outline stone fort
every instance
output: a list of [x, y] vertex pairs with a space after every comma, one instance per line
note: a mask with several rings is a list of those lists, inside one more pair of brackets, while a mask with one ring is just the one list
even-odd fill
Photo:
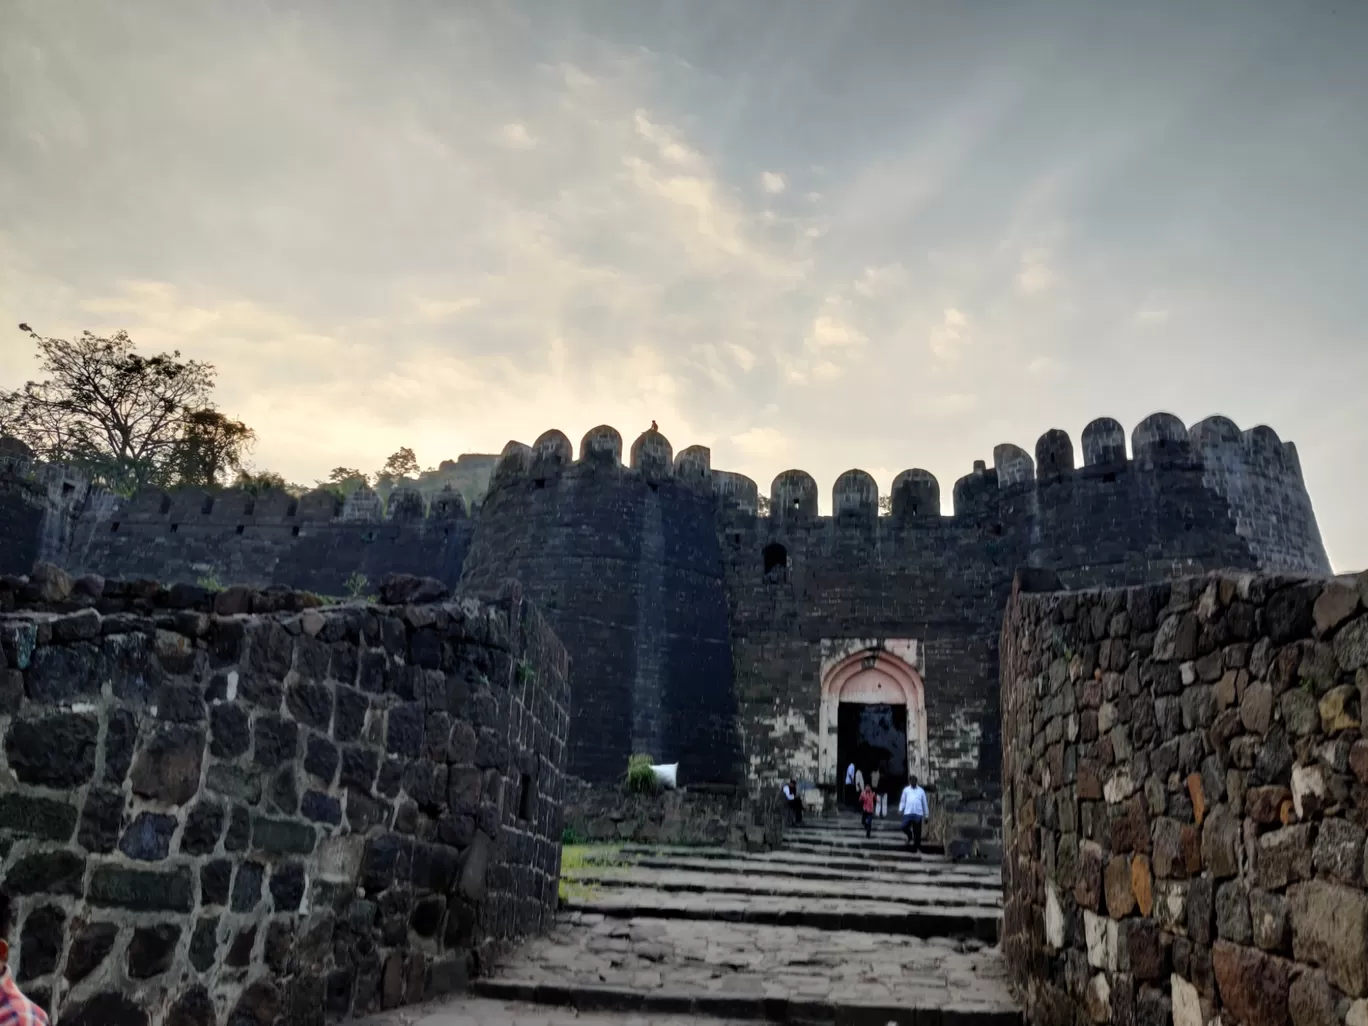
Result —
[[910, 773], [929, 783], [949, 816], [946, 838], [955, 853], [997, 856], [1001, 847], [1001, 736], [998, 640], [1016, 569], [1046, 568], [1070, 588], [1134, 585], [1222, 568], [1321, 575], [1331, 572], [1294, 446], [1263, 425], [1246, 431], [1218, 415], [1187, 428], [1176, 416], [1157, 412], [1130, 431], [1111, 418], [1095, 419], [1081, 433], [1081, 459], [1065, 431], [1049, 430], [1030, 451], [1005, 443], [953, 485], [948, 504], [934, 475], [915, 468], [897, 475], [889, 513], [881, 516], [876, 481], [859, 469], [834, 481], [830, 516], [818, 515], [818, 483], [801, 469], [782, 472], [770, 483], [768, 511], [761, 515], [756, 482], [712, 467], [707, 447], [678, 451], [655, 429], [637, 437], [624, 460], [622, 435], [607, 425], [587, 432], [577, 450], [560, 430], [506, 446], [474, 511], [450, 489], [429, 500], [403, 484], [385, 502], [366, 488], [349, 495], [146, 490], [128, 499], [104, 493], [67, 468], [31, 464], [11, 445], [0, 477], [0, 573], [24, 574], [36, 560], [58, 564], [72, 574], [186, 584], [280, 585], [336, 597], [395, 572], [435, 577], [450, 587], [487, 591], [509, 577], [518, 580], [569, 653], [571, 712], [566, 771], [592, 785], [620, 780], [634, 752], [679, 765], [680, 783], [758, 794], [793, 776], [815, 808], [832, 804], [845, 765], [879, 771], [893, 794]]

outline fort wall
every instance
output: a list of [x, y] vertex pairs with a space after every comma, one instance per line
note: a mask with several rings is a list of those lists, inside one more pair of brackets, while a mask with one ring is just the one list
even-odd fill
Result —
[[510, 443], [493, 477], [465, 568], [462, 586], [473, 587], [508, 576], [523, 581], [571, 654], [576, 702], [571, 737], [570, 772], [597, 783], [621, 779], [634, 752], [681, 764], [682, 782], [740, 781], [726, 598], [706, 450], [685, 450], [676, 462], [664, 437], [650, 432], [633, 445], [633, 466], [621, 465], [622, 441], [616, 430], [602, 426], [584, 436], [578, 461], [572, 461], [570, 443], [558, 432], [548, 432], [532, 447]]
[[1003, 810], [1005, 829], [1003, 949], [1031, 1022], [1334, 1023], [1368, 1021], [1368, 742], [1368, 573], [1335, 579], [1222, 573], [1134, 587], [1066, 591], [1049, 571], [1024, 571], [1015, 584], [1002, 630]]
[[462, 987], [505, 941], [542, 930], [556, 909], [568, 692], [564, 648], [514, 587], [491, 599], [448, 599], [436, 581], [392, 577], [382, 589], [382, 602], [318, 607], [316, 596], [291, 592], [72, 581], [52, 568], [25, 583], [2, 582], [0, 638], [0, 874], [18, 903], [12, 944], [17, 979], [57, 1022], [143, 1026], [190, 1022], [315, 1023], [392, 1008]]

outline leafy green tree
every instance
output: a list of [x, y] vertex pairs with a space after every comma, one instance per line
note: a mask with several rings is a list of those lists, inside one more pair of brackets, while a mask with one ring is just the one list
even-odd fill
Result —
[[43, 336], [24, 324], [19, 327], [36, 343], [45, 380], [28, 382], [18, 390], [0, 390], [0, 427], [26, 443], [39, 459], [82, 467], [104, 484], [127, 493], [144, 484], [216, 483], [219, 475], [238, 466], [253, 437], [249, 428], [216, 412], [211, 399], [216, 373], [212, 363], [181, 359], [179, 351], [146, 356], [139, 353], [127, 332], [120, 331], [106, 338], [85, 331], [73, 341]]

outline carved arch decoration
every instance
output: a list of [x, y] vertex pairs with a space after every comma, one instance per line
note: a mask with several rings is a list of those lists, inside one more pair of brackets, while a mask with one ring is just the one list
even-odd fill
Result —
[[834, 640], [823, 639], [820, 690], [818, 784], [835, 787], [840, 781], [840, 768], [837, 764], [838, 709], [841, 703], [880, 704], [907, 707], [907, 763], [909, 772], [929, 780], [929, 749], [921, 647], [917, 641], [909, 639]]

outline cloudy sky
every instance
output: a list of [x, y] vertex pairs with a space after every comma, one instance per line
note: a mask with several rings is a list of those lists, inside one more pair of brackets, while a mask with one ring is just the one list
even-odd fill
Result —
[[[887, 486], [902, 468], [927, 467], [949, 487], [1001, 441], [1032, 449], [1039, 434], [1111, 414], [1129, 428], [1156, 409], [1193, 421], [1221, 412], [1246, 428], [1265, 422], [1296, 443], [1336, 568], [1368, 567], [1368, 256], [1368, 4], [1348, 0], [1103, 3], [885, 0], [524, 0], [47, 2], [0, 2], [0, 325], [26, 320], [48, 335], [127, 328], [144, 347], [173, 347], [218, 365], [220, 407], [257, 428], [256, 465], [309, 484], [337, 463], [372, 468], [404, 444], [426, 465], [560, 427], [576, 442], [588, 427], [609, 422], [630, 441], [655, 418], [675, 446], [710, 444], [715, 465], [767, 482], [788, 466], [811, 471], [826, 495], [839, 472], [861, 466]], [[0, 343], [0, 383], [14, 386], [33, 373], [30, 342], [16, 332]]]

